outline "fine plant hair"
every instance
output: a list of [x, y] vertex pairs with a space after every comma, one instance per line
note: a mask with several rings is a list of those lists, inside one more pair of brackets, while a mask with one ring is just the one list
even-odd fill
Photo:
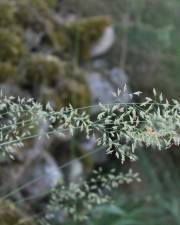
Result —
[[[115, 99], [115, 103], [103, 104], [96, 106], [90, 106], [77, 109], [70, 105], [62, 108], [58, 111], [53, 110], [49, 102], [45, 107], [31, 99], [8, 97], [1, 92], [0, 97], [1, 101], [0, 106], [1, 123], [0, 132], [0, 154], [1, 160], [9, 156], [13, 161], [18, 151], [22, 150], [25, 140], [37, 138], [41, 139], [45, 137], [48, 138], [52, 135], [64, 136], [65, 132], [70, 131], [71, 135], [78, 131], [82, 132], [87, 138], [94, 137], [98, 146], [102, 146], [107, 154], [114, 154], [123, 164], [127, 157], [132, 161], [137, 160], [136, 149], [143, 146], [149, 147], [151, 146], [160, 150], [168, 149], [173, 145], [179, 146], [180, 142], [180, 104], [176, 99], [169, 100], [165, 99], [162, 94], [153, 89], [153, 98], [146, 97], [141, 103], [123, 103], [120, 101], [121, 97], [127, 90], [126, 84], [122, 90], [118, 89], [116, 93], [112, 93]], [[123, 175], [111, 171], [105, 176], [96, 171], [97, 175], [96, 179], [81, 182], [77, 184], [70, 183], [68, 187], [59, 184], [51, 191], [51, 195], [49, 203], [47, 207], [51, 213], [46, 215], [46, 217], [40, 220], [40, 224], [48, 224], [53, 217], [52, 213], [57, 210], [61, 210], [75, 221], [80, 221], [87, 220], [89, 212], [95, 205], [102, 204], [109, 202], [110, 192], [113, 188], [117, 188], [121, 183], [126, 183], [135, 180], [139, 181], [138, 174], [130, 172]], [[99, 112], [96, 117], [92, 119], [88, 110], [92, 107], [99, 107]], [[140, 91], [128, 95], [131, 99], [142, 94]], [[42, 124], [46, 124], [44, 132], [37, 132]]]

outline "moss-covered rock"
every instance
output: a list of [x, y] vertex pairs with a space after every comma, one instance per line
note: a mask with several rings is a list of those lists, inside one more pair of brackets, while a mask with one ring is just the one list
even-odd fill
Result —
[[77, 57], [81, 60], [85, 60], [89, 58], [90, 56], [90, 50], [92, 46], [95, 42], [99, 40], [99, 39], [102, 35], [106, 27], [108, 27], [112, 22], [110, 17], [106, 16], [96, 16], [98, 17], [94, 17], [77, 21], [67, 25], [67, 31], [68, 35], [71, 39], [71, 48], [75, 53]]
[[64, 58], [69, 59], [77, 59], [78, 62], [81, 61], [89, 59], [91, 55], [91, 49], [94, 43], [95, 43], [101, 38], [106, 27], [107, 27], [112, 24], [111, 19], [111, 18], [107, 16], [97, 16], [99, 17], [94, 17], [86, 19], [81, 19], [74, 22], [67, 22], [64, 24], [53, 24], [51, 28], [53, 29], [51, 31], [48, 35], [51, 41], [52, 45], [54, 45], [55, 50], [58, 54]]
[[16, 34], [16, 33], [6, 29], [0, 29], [0, 61], [8, 61], [17, 63], [21, 57], [25, 54], [26, 51], [24, 46], [22, 40], [19, 35]]
[[28, 26], [30, 26], [37, 31], [44, 30], [44, 25], [48, 19], [52, 18], [52, 17], [51, 13], [53, 9], [55, 9], [58, 3], [58, 0], [43, 0], [45, 1], [37, 0], [16, 0], [16, 15], [17, 23], [21, 24], [25, 28]]
[[26, 2], [27, 3], [28, 3], [34, 6], [35, 7], [42, 8], [40, 9], [47, 7], [51, 8], [49, 9], [54, 9], [57, 5], [59, 1], [60, 0], [43, 0], [45, 1], [39, 0], [25, 0]]
[[21, 77], [21, 81], [19, 81], [23, 84], [26, 84], [31, 83], [31, 84], [35, 83], [38, 85], [45, 83], [50, 85], [51, 86], [55, 85], [58, 79], [62, 77], [64, 73], [63, 70], [63, 62], [58, 59], [57, 57], [49, 55], [37, 54], [32, 54], [27, 58], [22, 63], [20, 67]]
[[25, 27], [26, 27], [34, 21], [33, 16], [30, 9], [28, 9], [28, 6], [26, 4], [22, 3], [17, 5], [17, 9], [15, 15], [15, 19], [16, 17], [17, 24], [19, 24]]
[[44, 1], [50, 9], [53, 9], [57, 7], [59, 2], [59, 0], [46, 0]]
[[39, 100], [41, 101], [43, 105], [46, 105], [48, 101], [50, 104], [53, 108], [53, 109], [58, 110], [63, 106], [63, 103], [60, 94], [59, 96], [55, 89], [46, 87], [44, 87], [41, 92], [41, 95]]
[[43, 37], [42, 50], [44, 45], [48, 45], [52, 52], [57, 54], [64, 59], [72, 59], [76, 58], [78, 62], [89, 59], [91, 54], [91, 49], [93, 45], [101, 38], [105, 30], [112, 22], [110, 16], [98, 16], [85, 19], [80, 19], [76, 21], [72, 22], [65, 22], [65, 23], [53, 15], [52, 11], [50, 9], [54, 8], [58, 4], [56, 0], [52, 1], [48, 0], [44, 1], [36, 0], [26, 0], [24, 1], [20, 0], [16, 2], [16, 14], [17, 24], [19, 24], [25, 29], [30, 28], [37, 32], [44, 33]]
[[[40, 31], [44, 31], [45, 27], [44, 25], [44, 21], [47, 19], [45, 17], [43, 21], [40, 8], [36, 2], [27, 0], [22, 1], [20, 0], [16, 2], [16, 9], [15, 16], [17, 23], [18, 24], [22, 26], [25, 30], [27, 27], [31, 27], [33, 30]], [[42, 3], [45, 1], [41, 1]], [[47, 9], [48, 11], [48, 8]]]
[[84, 71], [78, 68], [74, 68], [72, 64], [67, 64], [66, 66], [66, 70], [65, 72], [66, 78], [59, 82], [58, 91], [59, 95], [60, 95], [63, 102], [63, 106], [64, 104], [65, 106], [71, 104], [75, 107], [79, 107], [86, 106], [90, 104], [90, 94], [89, 89], [84, 76]]
[[51, 32], [48, 33], [48, 36], [51, 41], [51, 46], [53, 47], [54, 45], [55, 52], [63, 58], [65, 59], [67, 54], [69, 59], [70, 58], [69, 55], [71, 48], [71, 40], [67, 33], [66, 34], [66, 29], [62, 26], [54, 26]]
[[89, 95], [87, 87], [84, 83], [80, 83], [76, 80], [66, 80], [63, 82], [63, 86], [59, 91], [59, 95], [61, 96], [62, 100], [64, 103], [64, 105], [72, 104], [75, 107], [79, 107], [86, 106], [89, 102]]
[[14, 23], [14, 20], [15, 16], [14, 18], [15, 12], [15, 5], [13, 4], [14, 3], [7, 0], [2, 0], [0, 3], [0, 27], [4, 27], [9, 26]]

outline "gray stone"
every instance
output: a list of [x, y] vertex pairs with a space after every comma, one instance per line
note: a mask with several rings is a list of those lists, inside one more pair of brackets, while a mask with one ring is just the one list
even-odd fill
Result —
[[2, 91], [3, 95], [9, 96], [13, 96], [18, 97], [16, 96], [23, 97], [27, 97], [25, 98], [31, 97], [27, 91], [22, 91], [18, 85], [12, 82], [8, 82], [0, 84], [0, 90]]
[[[96, 105], [100, 102], [104, 104], [112, 104], [115, 100], [115, 99], [112, 94], [112, 92], [117, 91], [118, 87], [119, 88], [121, 89], [124, 85], [128, 83], [128, 78], [124, 71], [118, 68], [114, 68], [104, 73], [96, 72], [92, 72], [88, 73], [86, 77], [91, 93], [92, 102], [91, 103], [92, 105]], [[129, 102], [130, 99], [128, 94], [128, 90], [127, 93], [121, 95], [119, 99], [118, 100], [122, 102]], [[96, 112], [98, 108], [94, 108], [91, 112]]]
[[114, 32], [114, 28], [112, 26], [108, 26], [104, 31], [101, 38], [93, 45], [90, 52], [92, 57], [95, 57], [100, 56], [106, 53], [112, 46], [114, 42], [115, 36]]
[[62, 181], [63, 179], [63, 175], [61, 171], [58, 167], [54, 159], [47, 153], [43, 153], [42, 155], [31, 164], [26, 174], [25, 182], [24, 180], [23, 183], [30, 182], [33, 180], [35, 180], [35, 182], [34, 182], [26, 188], [25, 187], [25, 192], [26, 192], [28, 196], [34, 196], [41, 197], [52, 188], [58, 183], [56, 182]]
[[69, 168], [69, 172], [68, 170], [69, 173], [68, 178], [69, 182], [77, 182], [81, 179], [82, 179], [84, 174], [83, 170], [84, 171], [82, 162], [78, 160], [74, 160], [71, 164]]
[[43, 32], [38, 33], [33, 31], [33, 30], [29, 28], [29, 30], [28, 28], [25, 32], [25, 38], [27, 46], [30, 50], [38, 48], [40, 44], [43, 34]]
[[[102, 164], [106, 162], [108, 158], [106, 152], [105, 154], [105, 149], [100, 150], [102, 151], [97, 151], [96, 153], [92, 154], [93, 162], [96, 164]], [[97, 148], [100, 148], [98, 147], [97, 147], [97, 143], [95, 139], [93, 138], [89, 138], [91, 139], [86, 140], [80, 144], [84, 150], [90, 153], [96, 149]]]

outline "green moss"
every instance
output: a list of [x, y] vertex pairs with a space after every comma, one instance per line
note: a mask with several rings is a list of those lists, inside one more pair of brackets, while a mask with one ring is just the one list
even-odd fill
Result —
[[[15, 16], [17, 23], [18, 24], [25, 28], [30, 27], [34, 30], [39, 31], [45, 31], [45, 25], [49, 16], [51, 12], [49, 9], [49, 7], [44, 1], [34, 0], [18, 0], [20, 1], [16, 2], [16, 11]], [[43, 17], [43, 21], [42, 19]]]
[[23, 27], [26, 28], [30, 26], [34, 29], [32, 30], [40, 31], [44, 31], [44, 25], [42, 21], [41, 22], [38, 10], [38, 8], [33, 6], [34, 5], [30, 4], [27, 2], [21, 1], [23, 2], [18, 2], [18, 4], [16, 6], [17, 9], [15, 15], [16, 20], [17, 24], [18, 24]]
[[17, 9], [15, 14], [17, 23], [25, 27], [26, 27], [34, 21], [33, 17], [32, 16], [31, 11], [28, 7], [27, 4], [22, 3], [17, 5]]
[[14, 23], [14, 18], [15, 8], [13, 3], [9, 1], [5, 0], [7, 1], [3, 0], [5, 1], [1, 1], [0, 4], [0, 27], [5, 27], [10, 25]]
[[[57, 6], [58, 2], [58, 0], [43, 0], [45, 1], [39, 0], [17, 0], [16, 3], [16, 17], [17, 23], [22, 25], [24, 27], [30, 26], [35, 30], [45, 31], [45, 24], [49, 19], [53, 18], [51, 10], [55, 8]], [[44, 20], [42, 20], [42, 17], [44, 17]]]
[[44, 106], [45, 105], [46, 105], [48, 101], [52, 107], [54, 107], [52, 108], [56, 110], [60, 110], [60, 109], [63, 105], [63, 103], [60, 95], [58, 95], [55, 89], [49, 88], [47, 88], [43, 90], [41, 94], [40, 100]]
[[[48, 34], [52, 42], [52, 43], [56, 49], [56, 50], [58, 53], [62, 53], [65, 54], [63, 53], [68, 52], [70, 51], [71, 41], [67, 34], [66, 35], [66, 31], [63, 27], [55, 26], [52, 31]], [[64, 58], [64, 55], [63, 56]]]
[[58, 4], [58, 0], [43, 0], [45, 1], [39, 0], [27, 0], [25, 1], [33, 5], [33, 6], [43, 9], [41, 8], [45, 9], [43, 8], [47, 7], [51, 9], [54, 9], [57, 5]]
[[73, 68], [71, 64], [67, 64], [66, 69], [66, 73], [65, 71], [66, 78], [62, 80], [61, 84], [58, 91], [59, 95], [60, 95], [63, 102], [63, 105], [68, 105], [69, 103], [73, 105], [75, 107], [79, 107], [86, 106], [90, 104], [90, 94], [88, 86], [84, 78], [84, 74], [83, 71], [78, 68]]
[[59, 78], [59, 77], [63, 76], [63, 62], [60, 61], [57, 57], [53, 56], [46, 56], [42, 54], [32, 54], [26, 59], [24, 61], [20, 67], [21, 77], [21, 82], [24, 83], [35, 83], [39, 84], [43, 82], [53, 86], [53, 85]]
[[75, 22], [72, 23], [67, 26], [67, 32], [71, 39], [72, 49], [77, 55], [76, 57], [77, 57], [81, 60], [85, 60], [89, 58], [90, 49], [95, 42], [100, 38], [105, 28], [111, 24], [112, 22], [110, 17], [106, 16], [96, 16], [98, 17], [94, 17], [82, 20]]
[[14, 32], [14, 33], [9, 30], [4, 29], [0, 29], [0, 60], [4, 62], [5, 61], [18, 62], [18, 61], [25, 53], [25, 48], [20, 37]]
[[[45, 41], [44, 45], [54, 50], [54, 52], [60, 56], [64, 59], [77, 59], [77, 61], [81, 61], [89, 59], [90, 55], [90, 50], [93, 44], [101, 37], [104, 29], [112, 23], [111, 18], [107, 16], [99, 16], [85, 19], [81, 19], [77, 21], [63, 24], [58, 22], [49, 9], [50, 0], [45, 1], [35, 0], [32, 1], [28, 0], [24, 1], [20, 0], [17, 5], [17, 9], [16, 16], [18, 22], [16, 22], [24, 27], [30, 27], [34, 30], [44, 32]], [[53, 0], [52, 5], [56, 5], [54, 2]], [[44, 18], [44, 20], [41, 19]]]
[[75, 22], [68, 23], [59, 25], [55, 24], [53, 24], [51, 32], [48, 34], [58, 54], [63, 55], [64, 58], [73, 59], [71, 58], [76, 58], [81, 61], [89, 59], [90, 54], [90, 50], [92, 46], [101, 36], [105, 28], [111, 24], [111, 18], [106, 16], [100, 16], [98, 17], [94, 17], [86, 19], [79, 20]]
[[53, 8], [57, 7], [59, 1], [57, 0], [46, 0], [44, 1], [50, 9], [55, 9]]
[[11, 65], [13, 64], [7, 63], [0, 63], [0, 82], [3, 82], [9, 79], [12, 79], [16, 77], [17, 73], [17, 71], [16, 66]]
[[65, 102], [64, 106], [65, 105], [68, 105], [70, 103], [75, 107], [79, 107], [87, 105], [87, 104], [89, 101], [89, 97], [86, 85], [75, 80], [65, 80], [63, 84], [63, 86], [60, 91], [60, 95], [62, 98], [63, 102]]

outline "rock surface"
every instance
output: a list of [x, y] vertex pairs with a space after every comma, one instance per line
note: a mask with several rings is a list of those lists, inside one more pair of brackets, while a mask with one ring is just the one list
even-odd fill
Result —
[[71, 164], [69, 168], [69, 177], [68, 175], [69, 182], [78, 182], [80, 178], [81, 179], [82, 179], [84, 175], [83, 169], [83, 165], [81, 161], [77, 160], [74, 160]]
[[[92, 105], [96, 105], [100, 102], [104, 104], [111, 104], [114, 102], [114, 98], [112, 94], [112, 92], [116, 91], [118, 88], [122, 88], [128, 82], [128, 78], [124, 71], [118, 68], [112, 68], [114, 69], [108, 71], [104, 74], [103, 74], [99, 72], [92, 72], [88, 74], [87, 75], [87, 82], [88, 82], [91, 93], [91, 103]], [[128, 93], [122, 95], [120, 100], [122, 101], [120, 102], [128, 102], [130, 99]], [[94, 111], [95, 110], [96, 112], [96, 109], [92, 110]]]
[[114, 32], [114, 28], [112, 26], [108, 26], [104, 31], [101, 38], [93, 45], [90, 52], [92, 57], [95, 57], [100, 56], [106, 53], [112, 46], [114, 42], [115, 36]]
[[[104, 163], [107, 162], [108, 158], [106, 152], [105, 154], [105, 149], [102, 148], [102, 150], [98, 151], [94, 154], [91, 155], [93, 156], [91, 156], [95, 165], [97, 164], [99, 165]], [[87, 152], [91, 153], [92, 152], [96, 149], [98, 148], [97, 145], [96, 140], [93, 138], [91, 138], [81, 143], [82, 148]]]
[[57, 184], [57, 182], [64, 180], [63, 179], [63, 175], [61, 171], [58, 167], [55, 161], [48, 153], [44, 153], [36, 160], [30, 165], [30, 167], [26, 173], [26, 178], [24, 181], [24, 182], [28, 182], [34, 180], [35, 180], [35, 182], [28, 186], [25, 190], [26, 195], [31, 196], [44, 197], [42, 196]]

